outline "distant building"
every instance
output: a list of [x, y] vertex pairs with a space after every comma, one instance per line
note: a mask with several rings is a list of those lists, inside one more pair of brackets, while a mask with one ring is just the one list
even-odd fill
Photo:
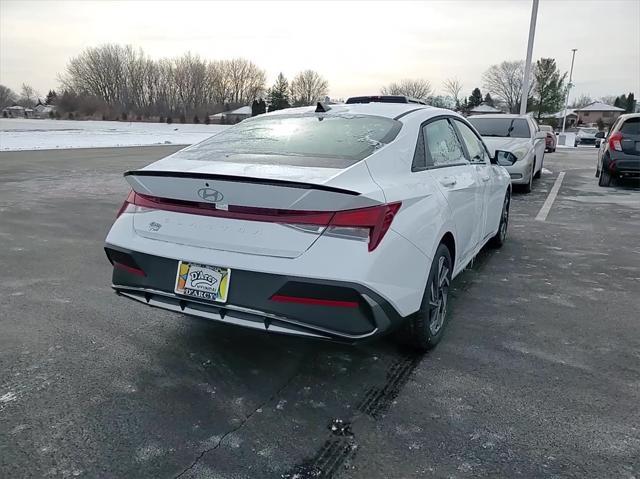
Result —
[[2, 116], [10, 118], [29, 118], [33, 117], [34, 112], [32, 109], [23, 107], [18, 105], [7, 107], [2, 110]]
[[234, 124], [252, 116], [251, 106], [244, 106], [233, 110], [232, 110], [208, 116], [211, 123], [226, 124]]
[[56, 109], [55, 105], [45, 105], [40, 103], [33, 108], [33, 114], [35, 118], [50, 118], [51, 113], [55, 113]]
[[565, 128], [571, 128], [576, 125], [578, 116], [574, 109], [566, 109], [553, 114], [543, 115], [542, 119], [545, 123], [550, 124], [554, 119], [557, 127], [561, 127], [564, 119], [566, 115]]
[[620, 108], [596, 101], [584, 107], [574, 110], [577, 114], [577, 124], [596, 124], [600, 119], [606, 125], [612, 125], [615, 120], [624, 112], [624, 109]]
[[483, 103], [479, 105], [470, 110], [470, 114], [475, 115], [490, 114], [494, 114], [505, 113], [499, 109], [496, 108], [484, 103]]

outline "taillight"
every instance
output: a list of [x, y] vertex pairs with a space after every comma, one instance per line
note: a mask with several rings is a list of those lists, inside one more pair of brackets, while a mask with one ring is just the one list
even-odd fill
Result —
[[617, 151], [622, 151], [622, 147], [621, 142], [623, 138], [623, 136], [621, 132], [617, 132], [613, 134], [612, 134], [609, 139], [609, 144], [610, 148], [612, 148]]
[[368, 238], [368, 250], [373, 251], [379, 245], [390, 226], [394, 217], [400, 208], [401, 202], [394, 203], [359, 209], [342, 211], [336, 212], [327, 229], [326, 234], [336, 236], [353, 236], [357, 238]]
[[368, 248], [371, 252], [379, 245], [389, 228], [394, 217], [401, 206], [400, 202], [338, 212], [320, 211], [290, 210], [230, 205], [225, 209], [217, 209], [214, 204], [162, 198], [144, 195], [131, 191], [118, 213], [118, 217], [125, 212], [130, 213], [151, 210], [158, 210], [171, 211], [180, 213], [252, 221], [270, 222], [288, 225], [308, 225], [326, 229], [325, 235], [368, 241]]
[[124, 212], [128, 210], [130, 206], [134, 204], [135, 200], [135, 193], [132, 189], [120, 208], [119, 209], [116, 216], [116, 219], [121, 216]]

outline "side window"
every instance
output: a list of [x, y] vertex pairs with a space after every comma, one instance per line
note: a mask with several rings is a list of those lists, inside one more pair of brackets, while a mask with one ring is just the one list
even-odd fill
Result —
[[489, 161], [489, 155], [483, 143], [471, 129], [464, 123], [458, 120], [454, 120], [455, 124], [459, 130], [468, 152], [472, 163], [482, 162], [485, 163]]
[[442, 119], [431, 122], [423, 127], [423, 133], [425, 144], [425, 149], [430, 161], [428, 166], [450, 166], [468, 163], [466, 159], [461, 145], [453, 127], [448, 120]]

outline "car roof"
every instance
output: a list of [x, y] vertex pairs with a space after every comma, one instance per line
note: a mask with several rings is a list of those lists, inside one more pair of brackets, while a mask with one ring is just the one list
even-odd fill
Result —
[[[394, 119], [398, 119], [408, 113], [419, 110], [431, 110], [435, 113], [443, 110], [425, 105], [410, 103], [364, 103], [324, 105], [331, 108], [324, 114], [329, 115], [358, 114], [379, 116]], [[315, 111], [316, 106], [290, 108], [268, 113], [267, 115], [292, 115], [310, 113]], [[456, 115], [452, 110], [447, 112]]]
[[628, 114], [623, 114], [618, 117], [626, 121], [627, 119], [634, 118], [640, 118], [640, 113], [626, 113]]

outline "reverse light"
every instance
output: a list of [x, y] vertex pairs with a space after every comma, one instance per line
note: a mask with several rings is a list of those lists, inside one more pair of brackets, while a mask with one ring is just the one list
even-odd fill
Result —
[[377, 206], [351, 210], [340, 211], [336, 212], [327, 229], [326, 234], [334, 236], [352, 236], [356, 239], [368, 238], [369, 242], [368, 249], [371, 253], [379, 245], [389, 228], [395, 216], [402, 204], [398, 201], [397, 203], [385, 204]]
[[622, 151], [622, 147], [621, 142], [623, 138], [623, 136], [621, 132], [617, 132], [613, 134], [612, 134], [609, 139], [609, 147], [617, 151]]

